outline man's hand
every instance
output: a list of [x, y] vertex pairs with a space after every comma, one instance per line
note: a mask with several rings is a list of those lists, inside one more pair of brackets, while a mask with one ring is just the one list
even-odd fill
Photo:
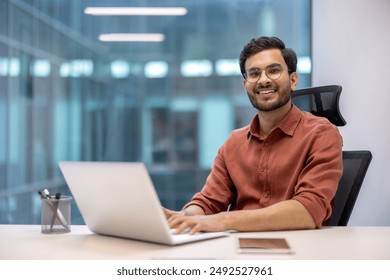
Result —
[[163, 211], [167, 219], [168, 219], [172, 216], [178, 216], [176, 215], [183, 216], [185, 215], [184, 211], [176, 211], [170, 210], [166, 208], [162, 207], [163, 209]]
[[222, 217], [224, 213], [218, 213], [220, 214], [206, 215], [202, 215], [186, 216], [182, 214], [175, 214], [171, 215], [168, 219], [168, 223], [171, 228], [176, 228], [175, 234], [179, 234], [185, 231], [189, 230], [188, 234], [194, 234], [200, 232], [209, 232], [222, 231], [226, 230], [222, 222]]
[[163, 207], [163, 210], [168, 222], [169, 226], [176, 229], [175, 234], [179, 234], [185, 232], [192, 234], [203, 231], [220, 231], [224, 230], [220, 219], [222, 214], [210, 215], [205, 216], [205, 213], [201, 207], [194, 205], [192, 205], [181, 211], [173, 211]]

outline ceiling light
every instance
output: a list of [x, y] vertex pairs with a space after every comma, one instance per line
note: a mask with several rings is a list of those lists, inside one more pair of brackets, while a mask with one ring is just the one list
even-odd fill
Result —
[[182, 16], [188, 13], [187, 8], [177, 7], [142, 7], [138, 8], [130, 7], [87, 7], [83, 13], [98, 16], [111, 16], [115, 15], [122, 16], [132, 15], [137, 16]]
[[166, 37], [162, 34], [158, 33], [114, 33], [110, 34], [102, 34], [99, 36], [99, 40], [109, 42], [107, 41], [120, 42], [159, 42], [163, 41]]

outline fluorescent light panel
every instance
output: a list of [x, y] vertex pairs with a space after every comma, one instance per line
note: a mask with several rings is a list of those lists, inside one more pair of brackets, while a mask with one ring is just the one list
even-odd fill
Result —
[[111, 63], [111, 73], [114, 78], [125, 78], [129, 76], [130, 72], [130, 64], [126, 61], [120, 60], [116, 60]]
[[213, 71], [213, 67], [211, 61], [205, 59], [203, 60], [191, 60], [185, 61], [181, 64], [180, 69], [182, 75], [186, 77], [199, 77], [203, 76], [204, 77], [211, 76]]
[[12, 77], [19, 76], [21, 71], [21, 64], [19, 59], [17, 58], [0, 57], [0, 76], [6, 76], [8, 75]]
[[216, 74], [220, 75], [221, 76], [231, 76], [236, 75], [241, 76], [241, 73], [239, 65], [237, 59], [221, 59], [216, 61], [215, 68]]
[[113, 33], [111, 34], [103, 34], [99, 35], [99, 39], [100, 41], [111, 42], [159, 42], [163, 41], [166, 37], [162, 34], [158, 33]]
[[167, 76], [168, 72], [168, 63], [164, 61], [151, 61], [147, 63], [146, 62], [144, 71], [145, 77], [150, 78], [162, 78]]
[[302, 57], [298, 57], [297, 67], [297, 71], [300, 73], [305, 74], [311, 73], [312, 67], [311, 58], [308, 56], [300, 56]]
[[50, 75], [51, 69], [50, 61], [41, 59], [36, 59], [31, 65], [30, 71], [33, 76], [40, 77], [46, 77]]
[[98, 16], [116, 16], [114, 15], [123, 16], [131, 15], [136, 16], [182, 16], [188, 13], [187, 8], [179, 7], [142, 7], [138, 8], [134, 7], [87, 7], [83, 13]]

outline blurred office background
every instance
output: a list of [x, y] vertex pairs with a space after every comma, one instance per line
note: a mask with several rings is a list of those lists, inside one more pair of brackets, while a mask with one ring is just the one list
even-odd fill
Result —
[[[40, 203], [37, 190], [46, 187], [52, 192], [69, 193], [57, 166], [59, 160], [141, 161], [146, 163], [163, 204], [171, 209], [179, 209], [203, 184], [219, 146], [233, 128], [245, 125], [254, 114], [243, 89], [237, 61], [242, 46], [251, 38], [263, 35], [275, 35], [280, 37], [290, 46], [297, 50], [299, 57], [300, 88], [328, 84], [339, 84], [344, 87], [339, 103], [348, 125], [340, 128], [346, 150], [368, 149], [373, 152], [373, 158], [348, 225], [390, 225], [390, 181], [388, 176], [390, 163], [389, 95], [390, 58], [388, 49], [390, 44], [390, 0], [380, 0], [229, 0], [102, 1], [94, 0], [0, 0], [0, 223], [39, 223]], [[184, 7], [188, 13], [180, 16], [95, 16], [83, 13], [86, 8], [99, 6], [130, 7]], [[111, 33], [152, 33], [163, 34], [164, 40], [160, 42], [109, 42], [99, 40], [99, 35]], [[72, 223], [82, 223], [77, 207], [73, 207]]]
[[[70, 194], [57, 166], [60, 160], [91, 161], [141, 161], [146, 164], [164, 207], [178, 210], [202, 187], [218, 149], [232, 129], [246, 125], [255, 114], [243, 89], [238, 63], [238, 56], [243, 46], [252, 38], [264, 35], [274, 35], [283, 39], [287, 45], [297, 51], [299, 58], [300, 88], [311, 86], [311, 1], [269, 0], [165, 0], [119, 0], [0, 0], [0, 223], [40, 223], [40, 201], [37, 191], [46, 187], [53, 193]], [[181, 7], [186, 9], [186, 14], [175, 16], [98, 16], [85, 13], [87, 7], [108, 7]], [[106, 41], [98, 36], [112, 33], [159, 33], [161, 41], [143, 42], [118, 42]], [[72, 224], [83, 223], [77, 208], [73, 207]]]

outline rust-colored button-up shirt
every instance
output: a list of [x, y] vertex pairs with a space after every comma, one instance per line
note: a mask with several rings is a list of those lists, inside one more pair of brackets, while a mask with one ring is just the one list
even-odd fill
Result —
[[303, 204], [312, 216], [318, 228], [330, 217], [332, 211], [331, 202], [335, 194], [342, 172], [342, 139], [337, 128], [326, 119], [316, 117], [309, 113], [303, 112], [293, 105], [292, 109], [279, 125], [263, 140], [260, 136], [260, 125], [257, 114], [249, 126], [233, 131], [229, 137], [219, 150], [214, 162], [211, 172], [203, 188], [184, 208], [194, 204], [200, 206], [208, 215], [226, 210], [229, 204], [233, 205], [231, 210], [254, 209], [263, 208], [284, 200], [294, 199]]

